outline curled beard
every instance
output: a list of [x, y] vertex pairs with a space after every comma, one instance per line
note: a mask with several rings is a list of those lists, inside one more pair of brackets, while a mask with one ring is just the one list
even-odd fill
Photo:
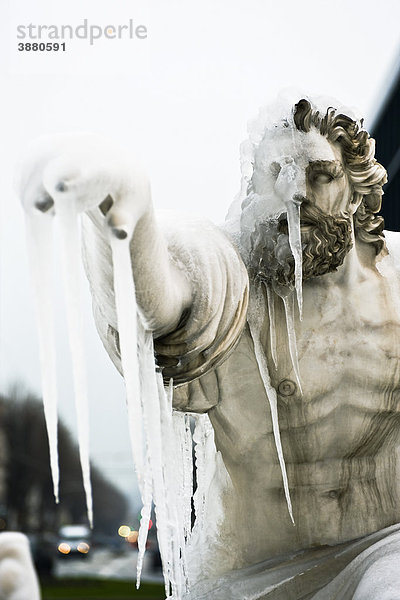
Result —
[[[352, 246], [352, 236], [351, 217], [344, 213], [334, 216], [328, 215], [315, 206], [305, 202], [301, 208], [301, 235], [303, 251], [302, 271], [303, 281], [337, 270], [342, 265], [347, 254]], [[281, 215], [278, 219], [257, 223], [250, 237], [250, 271], [254, 277], [261, 280], [294, 289], [295, 281], [295, 262], [289, 244], [288, 228], [285, 214]]]

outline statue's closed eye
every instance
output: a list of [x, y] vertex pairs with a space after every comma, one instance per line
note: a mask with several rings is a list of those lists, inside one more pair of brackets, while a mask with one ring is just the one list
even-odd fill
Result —
[[318, 172], [314, 174], [312, 178], [315, 183], [322, 184], [328, 184], [332, 181], [333, 181], [334, 177], [333, 175], [327, 172]]
[[319, 161], [315, 161], [310, 164], [308, 168], [309, 178], [312, 183], [320, 184], [322, 185], [331, 183], [334, 180], [339, 178], [343, 176], [344, 174], [342, 166], [339, 161], [328, 161], [323, 160]]

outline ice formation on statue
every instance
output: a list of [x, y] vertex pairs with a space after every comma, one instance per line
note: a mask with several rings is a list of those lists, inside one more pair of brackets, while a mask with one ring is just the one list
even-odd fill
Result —
[[81, 258], [79, 220], [79, 208], [75, 202], [65, 202], [62, 195], [59, 201], [58, 195], [54, 194], [56, 217], [60, 232], [62, 268], [64, 279], [65, 298], [70, 350], [72, 363], [72, 375], [74, 387], [75, 406], [77, 418], [79, 451], [82, 470], [83, 482], [86, 498], [88, 519], [91, 527], [93, 526], [93, 507], [90, 474], [89, 451], [89, 429], [88, 394], [86, 376], [86, 364], [84, 348], [83, 323], [83, 313], [80, 298], [80, 268]]
[[[75, 304], [79, 246], [77, 223], [82, 219], [84, 263], [91, 288], [96, 326], [107, 352], [125, 379], [131, 443], [143, 506], [139, 541], [138, 584], [151, 509], [155, 508], [167, 598], [175, 600], [313, 598], [349, 600], [362, 589], [370, 600], [376, 598], [367, 577], [371, 556], [388, 564], [400, 553], [398, 527], [400, 498], [396, 485], [395, 441], [398, 430], [400, 375], [400, 234], [388, 233], [385, 241], [379, 210], [386, 171], [374, 160], [374, 145], [355, 114], [334, 101], [298, 99], [262, 110], [241, 150], [242, 184], [222, 229], [191, 217], [154, 213], [147, 177], [128, 159], [99, 138], [86, 135], [44, 139], [33, 147], [23, 166], [19, 190], [28, 215], [28, 232], [38, 264], [34, 265], [42, 357], [55, 348], [51, 323], [50, 274], [46, 254], [50, 252], [49, 215], [55, 213], [64, 234], [64, 268], [80, 432], [81, 457], [90, 518], [91, 502], [88, 476], [87, 419], [79, 309]], [[55, 493], [57, 497], [55, 364], [43, 364], [43, 385]], [[193, 475], [192, 443], [195, 447], [197, 488], [194, 495], [195, 523], [191, 523]], [[189, 416], [196, 423], [192, 437]]]
[[42, 381], [42, 393], [49, 443], [50, 461], [53, 484], [53, 491], [56, 502], [59, 503], [59, 473], [57, 443], [57, 404], [56, 359], [53, 307], [51, 296], [52, 257], [53, 253], [52, 231], [47, 222], [39, 214], [30, 216], [26, 219], [27, 247], [31, 265], [32, 285], [38, 330], [39, 353]]

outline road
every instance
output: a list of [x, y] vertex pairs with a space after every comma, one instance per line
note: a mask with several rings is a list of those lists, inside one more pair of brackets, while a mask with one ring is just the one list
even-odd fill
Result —
[[[86, 558], [76, 557], [57, 558], [55, 569], [55, 575], [57, 578], [82, 577], [95, 577], [113, 579], [136, 580], [136, 568], [138, 552], [134, 549], [130, 549], [122, 554], [116, 554], [107, 549], [94, 549], [91, 555]], [[146, 553], [144, 560], [142, 576], [142, 581], [162, 583], [163, 579], [160, 570], [153, 571], [152, 566], [152, 558], [150, 554]]]

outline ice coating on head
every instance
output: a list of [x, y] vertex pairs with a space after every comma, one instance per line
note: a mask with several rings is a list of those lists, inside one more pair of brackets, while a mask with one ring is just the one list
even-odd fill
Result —
[[[301, 234], [300, 219], [300, 209], [303, 202], [307, 200], [306, 173], [309, 165], [324, 161], [338, 164], [342, 162], [341, 150], [328, 135], [332, 115], [345, 115], [361, 130], [363, 125], [354, 109], [342, 106], [335, 99], [318, 97], [311, 100], [303, 94], [286, 92], [273, 104], [261, 109], [257, 118], [249, 123], [249, 138], [241, 145], [241, 164], [242, 176], [240, 192], [228, 212], [225, 228], [239, 247], [243, 258], [253, 275], [296, 290], [300, 319], [302, 314], [303, 251], [305, 247]], [[330, 216], [338, 216], [342, 213], [328, 210]], [[307, 106], [312, 109], [312, 114], [307, 113]], [[315, 217], [320, 220], [325, 215], [321, 214]], [[338, 266], [332, 264], [332, 271]]]
[[[225, 228], [239, 248], [242, 256], [254, 279], [260, 278], [272, 287], [284, 299], [295, 288], [300, 319], [302, 314], [303, 253], [306, 241], [302, 237], [300, 222], [300, 211], [302, 203], [307, 200], [306, 171], [309, 165], [321, 161], [342, 163], [341, 151], [327, 136], [327, 125], [318, 126], [328, 113], [346, 115], [362, 128], [362, 122], [354, 109], [343, 105], [333, 98], [319, 97], [310, 98], [306, 95], [297, 91], [285, 91], [274, 103], [261, 108], [257, 117], [248, 126], [249, 137], [241, 146], [241, 169], [242, 175], [240, 192], [230, 208], [226, 219]], [[298, 124], [296, 111], [300, 107], [300, 114], [305, 103], [312, 108], [313, 114], [306, 126]], [[342, 229], [350, 228], [350, 224], [342, 223], [340, 235], [348, 233]], [[314, 222], [325, 215], [316, 211]], [[347, 251], [351, 242], [347, 239], [345, 247]], [[295, 348], [291, 348], [292, 357], [296, 356]], [[337, 216], [326, 209], [330, 217]], [[338, 265], [332, 264], [333, 271]]]
[[[270, 155], [270, 162], [278, 162], [286, 157], [274, 150], [274, 144], [283, 134], [292, 136], [296, 132], [296, 139], [293, 138], [293, 148], [301, 165], [301, 150], [306, 139], [313, 137], [316, 145], [315, 151], [323, 151], [319, 142], [323, 136], [315, 129], [308, 133], [298, 131], [295, 126], [294, 117], [295, 105], [302, 99], [308, 100], [314, 109], [318, 110], [321, 115], [325, 115], [329, 108], [335, 108], [337, 112], [344, 114], [357, 122], [361, 122], [360, 113], [353, 107], [345, 106], [333, 97], [317, 96], [310, 97], [302, 92], [289, 90], [280, 94], [276, 101], [260, 108], [258, 116], [247, 123], [249, 136], [240, 146], [241, 182], [240, 191], [229, 208], [226, 218], [225, 228], [232, 237], [237, 240], [241, 230], [245, 229], [260, 218], [276, 218], [287, 210], [281, 196], [267, 193], [271, 188], [265, 190], [264, 194], [254, 192], [253, 187], [254, 179], [259, 184], [271, 185], [269, 168], [264, 174], [256, 172], [256, 167], [265, 168]], [[324, 160], [324, 156], [320, 154], [317, 159]], [[295, 157], [289, 155], [289, 159]], [[242, 246], [241, 250], [246, 251]]]

